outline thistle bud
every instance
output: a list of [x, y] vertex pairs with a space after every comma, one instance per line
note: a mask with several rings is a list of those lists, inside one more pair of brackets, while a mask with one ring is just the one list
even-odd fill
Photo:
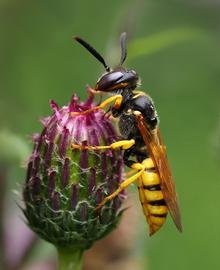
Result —
[[44, 127], [41, 134], [33, 136], [34, 148], [28, 162], [26, 180], [23, 191], [23, 196], [25, 204], [24, 213], [31, 228], [34, 231], [41, 237], [59, 247], [71, 248], [83, 250], [88, 248], [92, 245], [94, 241], [103, 237], [113, 229], [119, 221], [121, 200], [123, 196], [116, 197], [115, 199], [108, 203], [98, 212], [95, 208], [106, 196], [114, 191], [122, 180], [123, 168], [123, 160], [121, 150], [90, 150], [72, 149], [71, 144], [86, 145], [108, 145], [117, 140], [117, 135], [109, 119], [102, 110], [98, 110], [92, 111], [86, 114], [71, 114], [74, 112], [81, 112], [93, 108], [93, 95], [90, 91], [90, 95], [87, 101], [80, 103], [78, 97], [74, 95], [68, 106], [59, 108], [55, 102], [51, 100], [51, 106], [54, 112], [52, 116], [45, 118], [42, 122]]

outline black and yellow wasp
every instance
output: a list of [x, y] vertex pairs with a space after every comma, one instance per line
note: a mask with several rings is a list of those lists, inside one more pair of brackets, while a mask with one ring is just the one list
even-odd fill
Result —
[[[121, 56], [120, 65], [114, 69], [110, 69], [106, 64], [104, 58], [90, 45], [80, 37], [75, 37], [75, 40], [88, 50], [90, 53], [104, 65], [106, 72], [98, 81], [94, 89], [95, 93], [111, 93], [112, 96], [99, 105], [94, 107], [89, 111], [103, 108], [114, 101], [111, 111], [112, 115], [119, 118], [119, 130], [124, 140], [116, 142], [108, 146], [92, 146], [72, 145], [73, 148], [85, 149], [101, 149], [121, 147], [124, 151], [124, 163], [132, 169], [132, 176], [122, 182], [116, 191], [105, 198], [97, 208], [101, 207], [108, 201], [112, 199], [116, 196], [125, 188], [137, 180], [140, 199], [146, 219], [149, 225], [149, 234], [152, 235], [163, 225], [169, 212], [178, 230], [182, 231], [181, 219], [179, 207], [173, 179], [166, 155], [166, 148], [162, 140], [158, 124], [158, 117], [152, 100], [146, 93], [136, 90], [139, 83], [139, 75], [133, 70], [126, 69], [122, 66], [127, 56], [126, 41], [126, 33], [122, 33], [120, 38], [121, 48]], [[132, 155], [135, 159], [135, 161], [131, 159]], [[88, 111], [82, 112], [87, 113]]]

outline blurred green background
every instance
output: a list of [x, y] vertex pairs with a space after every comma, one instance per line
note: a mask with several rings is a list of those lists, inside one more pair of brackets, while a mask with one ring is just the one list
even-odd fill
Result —
[[[79, 35], [88, 41], [103, 54], [110, 65], [117, 65], [120, 51], [118, 42], [119, 34], [123, 31], [127, 31], [129, 37], [127, 66], [136, 70], [142, 78], [142, 89], [148, 92], [154, 100], [160, 117], [162, 133], [167, 145], [169, 158], [173, 171], [181, 205], [184, 233], [180, 235], [170, 220], [158, 234], [151, 238], [147, 237], [147, 228], [144, 219], [141, 215], [138, 235], [134, 252], [141, 262], [143, 269], [157, 270], [184, 269], [219, 269], [220, 265], [220, 153], [219, 149], [220, 135], [219, 107], [220, 97], [220, 56], [219, 52], [220, 14], [220, 2], [212, 0], [166, 0], [127, 1], [123, 0], [102, 1], [96, 0], [91, 1], [7, 0], [0, 0], [0, 64], [0, 129], [9, 131], [25, 142], [30, 142], [29, 135], [42, 129], [38, 119], [51, 113], [48, 103], [49, 99], [54, 99], [61, 106], [68, 102], [74, 91], [83, 99], [86, 95], [85, 84], [93, 86], [103, 70], [102, 66], [84, 50], [70, 38], [74, 35]], [[16, 189], [18, 183], [22, 183], [26, 173], [20, 166], [20, 162], [15, 162], [10, 168], [8, 190]], [[131, 187], [130, 192], [135, 193], [135, 189]], [[45, 249], [51, 248], [45, 244]]]

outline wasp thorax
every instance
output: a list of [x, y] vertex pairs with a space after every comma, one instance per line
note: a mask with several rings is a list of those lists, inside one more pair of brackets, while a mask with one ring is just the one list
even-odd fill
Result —
[[110, 92], [119, 90], [123, 90], [128, 89], [132, 90], [136, 88], [138, 83], [139, 78], [137, 74], [134, 70], [127, 70], [122, 67], [119, 67], [109, 72], [104, 74], [98, 81], [95, 87], [95, 90], [100, 91], [106, 92]]
[[68, 106], [60, 108], [53, 101], [51, 104], [54, 113], [51, 117], [45, 118], [43, 122], [44, 128], [41, 134], [34, 136], [34, 148], [32, 154], [29, 159], [26, 181], [24, 188], [23, 196], [25, 204], [24, 212], [30, 227], [41, 237], [59, 247], [61, 246], [78, 248], [79, 247], [83, 249], [90, 247], [94, 241], [101, 238], [111, 231], [116, 225], [119, 219], [120, 213], [119, 208], [121, 204], [121, 198], [117, 197], [106, 207], [104, 207], [99, 211], [94, 210], [107, 194], [111, 194], [118, 186], [120, 181], [122, 181], [123, 165], [123, 159], [121, 150], [87, 150], [73, 149], [71, 144], [88, 145], [97, 145], [110, 144], [117, 139], [117, 135], [108, 118], [101, 109], [87, 114], [79, 114], [93, 107], [93, 96], [90, 96], [88, 100], [80, 103], [75, 95]]

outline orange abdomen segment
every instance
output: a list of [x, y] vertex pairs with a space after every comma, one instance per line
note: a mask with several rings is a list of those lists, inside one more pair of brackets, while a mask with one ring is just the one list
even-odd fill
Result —
[[152, 235], [161, 228], [161, 226], [165, 223], [167, 214], [168, 213], [168, 209], [164, 200], [163, 194], [161, 190], [159, 175], [156, 172], [152, 159], [148, 158], [143, 161], [142, 163], [146, 168], [145, 172], [141, 175], [138, 181], [139, 197], [142, 205], [143, 211], [149, 225], [149, 234]]

